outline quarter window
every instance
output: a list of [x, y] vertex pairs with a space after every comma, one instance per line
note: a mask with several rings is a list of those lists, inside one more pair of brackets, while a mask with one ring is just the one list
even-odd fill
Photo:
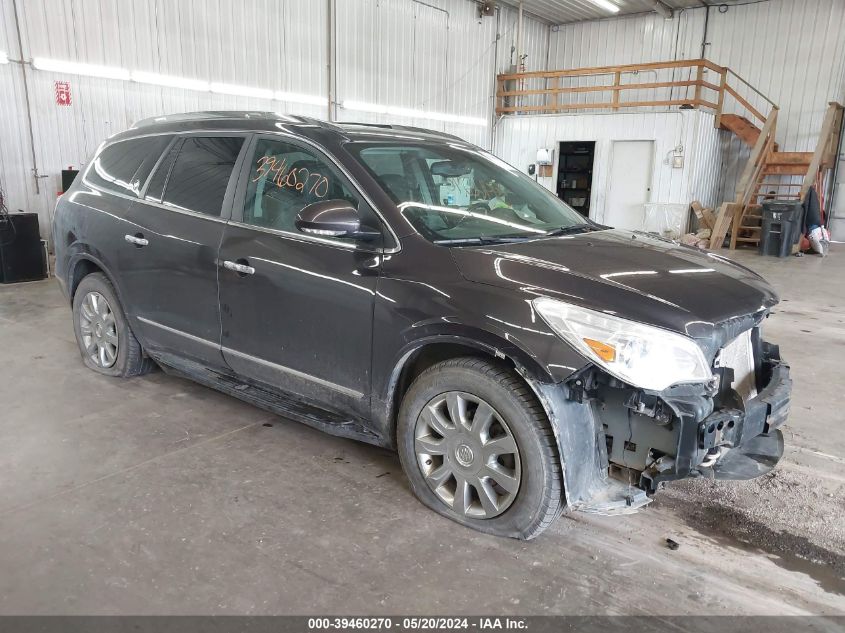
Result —
[[311, 151], [283, 141], [263, 139], [258, 142], [250, 168], [243, 217], [244, 223], [290, 232], [297, 232], [295, 221], [298, 213], [306, 205], [323, 200], [345, 199], [361, 211], [358, 199], [342, 181], [335, 170], [323, 159]]
[[86, 179], [100, 188], [119, 193], [137, 196], [162, 152], [172, 139], [173, 135], [157, 135], [117, 142], [106, 147], [95, 159], [86, 175]]
[[181, 208], [217, 217], [221, 216], [222, 206], [226, 191], [236, 160], [244, 141], [242, 137], [186, 137], [181, 147], [168, 177], [162, 202]]

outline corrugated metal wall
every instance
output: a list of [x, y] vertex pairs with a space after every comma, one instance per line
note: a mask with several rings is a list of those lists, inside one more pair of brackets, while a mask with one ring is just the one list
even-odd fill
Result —
[[[832, 100], [841, 101], [845, 98], [845, 3], [840, 0], [814, 0], [808, 3], [789, 0], [769, 0], [761, 2], [710, 8], [704, 56], [718, 64], [729, 67], [780, 106], [777, 136], [782, 150], [807, 151], [814, 149], [827, 103]], [[669, 20], [650, 14], [571, 24], [552, 28], [549, 68], [573, 68], [701, 57], [705, 35], [706, 9], [676, 10], [676, 18]], [[722, 135], [724, 164], [721, 196], [730, 197], [748, 154], [747, 148], [732, 135]], [[741, 87], [740, 92], [765, 114], [763, 102]], [[641, 97], [662, 98], [658, 90]], [[732, 110], [743, 114], [742, 108]]]
[[[24, 60], [41, 57], [113, 66], [140, 71], [326, 97], [328, 93], [328, 0], [153, 0], [18, 0]], [[516, 10], [504, 7], [498, 17], [479, 19], [476, 3], [465, 0], [340, 0], [336, 1], [336, 101], [352, 100], [491, 120], [496, 68], [508, 68]], [[0, 176], [10, 208], [39, 212], [45, 235], [63, 167], [83, 165], [103, 138], [128, 127], [135, 120], [167, 113], [213, 109], [268, 109], [326, 118], [328, 107], [226, 95], [26, 69], [34, 124], [36, 162], [44, 178], [41, 195], [36, 195], [25, 115], [22, 65], [14, 63], [0, 65]], [[337, 119], [408, 124], [448, 131], [485, 147], [491, 144], [490, 126], [397, 117], [339, 108]], [[549, 27], [527, 16], [524, 21], [529, 68], [544, 68]], [[16, 60], [19, 56], [12, 0], [0, 0], [0, 49]], [[71, 82], [72, 106], [55, 105], [54, 81]], [[501, 23], [502, 39], [497, 44], [497, 27]]]
[[[714, 205], [717, 194], [721, 149], [713, 115], [697, 110], [670, 112], [644, 112], [504, 117], [496, 127], [496, 153], [506, 161], [522, 169], [535, 161], [537, 148], [555, 149], [557, 163], [558, 143], [564, 141], [596, 141], [595, 149], [591, 201], [591, 217], [599, 222], [604, 222], [608, 190], [611, 184], [608, 179], [613, 141], [626, 140], [655, 140], [655, 152], [650, 201], [656, 203], [687, 203], [696, 198], [706, 205]], [[684, 168], [672, 168], [671, 156], [677, 147], [683, 148]], [[541, 184], [554, 192], [556, 178], [537, 178]]]

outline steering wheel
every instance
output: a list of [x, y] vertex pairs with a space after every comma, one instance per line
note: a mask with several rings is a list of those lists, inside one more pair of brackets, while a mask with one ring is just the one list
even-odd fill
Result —
[[[470, 205], [467, 209], [470, 213], [488, 215], [490, 214], [490, 210], [486, 202], [477, 202]], [[450, 228], [457, 228], [468, 219], [472, 217], [471, 215], [463, 215], [458, 218], [451, 226]], [[448, 225], [450, 220], [451, 220], [455, 217], [447, 213], [443, 213], [444, 216], [452, 216], [448, 218], [444, 218]]]

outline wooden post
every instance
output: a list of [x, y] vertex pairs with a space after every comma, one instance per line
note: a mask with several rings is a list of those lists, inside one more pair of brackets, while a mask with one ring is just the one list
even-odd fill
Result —
[[699, 63], [697, 67], [696, 85], [695, 86], [694, 95], [695, 107], [698, 108], [700, 103], [702, 87], [704, 68], [703, 64]]
[[505, 98], [502, 94], [505, 89], [505, 84], [504, 80], [497, 76], [497, 83], [496, 106], [496, 113], [501, 115], [501, 108], [505, 108]]
[[810, 164], [806, 173], [800, 190], [799, 199], [803, 200], [810, 187], [814, 184], [828, 146], [829, 141], [835, 126], [836, 119], [838, 112], [836, 103], [830, 103], [825, 115], [819, 138]]
[[614, 110], [619, 110], [620, 91], [618, 88], [621, 82], [621, 72], [617, 70], [614, 74], [614, 85], [617, 89], [613, 90], [612, 101]]
[[721, 72], [720, 86], [718, 96], [715, 121], [715, 127], [720, 129], [724, 101], [725, 91], [727, 80], [727, 68], [723, 68]]
[[[560, 93], [555, 91], [552, 95], [553, 112], [555, 113], [559, 112], [557, 107], [560, 103]], [[551, 80], [550, 88], [556, 91], [559, 87], [559, 77], [555, 76]]]

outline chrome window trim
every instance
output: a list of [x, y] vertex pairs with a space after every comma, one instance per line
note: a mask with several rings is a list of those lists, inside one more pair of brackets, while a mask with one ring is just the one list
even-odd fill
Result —
[[[277, 136], [298, 141], [315, 149], [322, 155], [347, 178], [357, 192], [369, 205], [387, 229], [395, 244], [393, 248], [379, 248], [372, 251], [387, 254], [395, 254], [402, 250], [400, 239], [391, 225], [357, 180], [353, 177], [346, 167], [341, 164], [319, 144], [305, 137], [288, 132], [273, 130], [221, 130], [208, 129], [202, 130], [155, 132], [135, 135], [128, 138], [111, 141], [105, 140], [100, 146], [83, 174], [83, 183], [98, 191], [133, 201], [138, 201], [167, 210], [226, 223], [231, 220], [218, 218], [197, 212], [179, 208], [152, 201], [146, 198], [134, 197], [98, 187], [87, 180], [87, 175], [98, 155], [107, 147], [114, 144], [149, 136], [174, 135], [178, 139], [193, 135], [211, 134]], [[281, 231], [235, 221], [231, 221], [232, 224], [286, 237], [294, 237], [307, 241], [329, 245], [334, 245], [351, 250], [359, 247], [360, 243], [348, 244], [338, 240], [330, 240], [304, 234]], [[162, 157], [173, 147], [171, 145], [162, 153]], [[148, 178], [143, 191], [146, 193], [146, 185], [150, 182]], [[159, 164], [157, 164], [150, 176], [154, 173]]]
[[221, 348], [224, 354], [231, 354], [248, 361], [263, 365], [271, 369], [310, 381], [348, 396], [358, 399], [362, 399], [364, 394], [358, 391], [314, 376], [258, 357], [223, 346]]
[[[338, 162], [336, 158], [329, 153], [317, 143], [305, 137], [287, 132], [271, 130], [253, 131], [260, 141], [261, 136], [277, 136], [292, 139], [314, 148], [320, 156], [324, 156], [332, 166], [338, 169], [351, 184], [355, 190], [368, 204], [387, 229], [395, 244], [393, 248], [385, 248], [373, 249], [373, 251], [388, 254], [393, 254], [401, 251], [401, 243], [393, 228], [359, 182], [354, 178], [347, 168]], [[338, 245], [344, 248], [350, 248], [345, 243], [339, 240], [333, 240], [272, 229], [268, 230], [283, 235], [293, 235], [302, 236], [304, 240], [322, 243], [329, 243]], [[241, 224], [249, 228], [264, 228], [232, 221], [233, 224]], [[353, 248], [358, 248], [359, 243], [349, 245]]]
[[230, 220], [227, 224], [241, 228], [254, 230], [284, 238], [299, 241], [315, 242], [348, 250], [356, 250], [376, 253], [389, 252], [376, 248], [369, 250], [362, 248], [360, 242], [341, 242], [337, 240], [293, 232], [250, 224], [238, 221]]
[[228, 224], [228, 219], [216, 216], [212, 216], [199, 212], [174, 206], [166, 203], [161, 203], [145, 198], [138, 198], [112, 191], [103, 189], [86, 181], [86, 184], [91, 188], [99, 192], [125, 199], [135, 202], [153, 206], [162, 209], [194, 217], [224, 224]]

